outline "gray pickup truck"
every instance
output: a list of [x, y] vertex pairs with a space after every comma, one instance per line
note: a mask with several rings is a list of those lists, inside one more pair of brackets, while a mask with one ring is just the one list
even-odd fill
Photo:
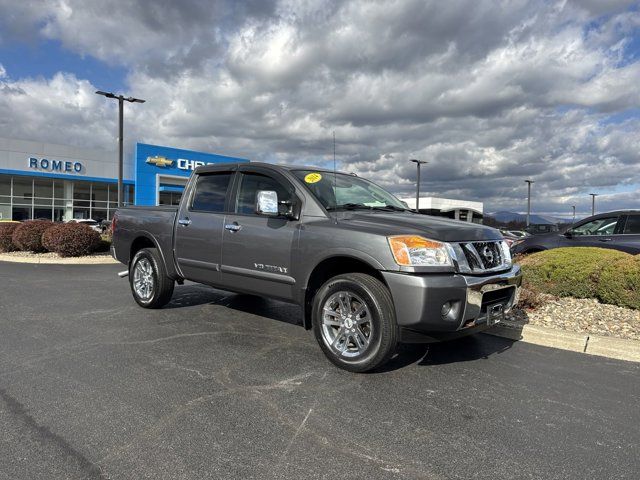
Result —
[[453, 338], [482, 330], [501, 320], [516, 303], [522, 278], [519, 266], [512, 264], [509, 249], [498, 230], [475, 224], [418, 214], [381, 187], [355, 175], [313, 168], [253, 163], [207, 165], [197, 168], [189, 179], [178, 207], [134, 207], [119, 209], [114, 216], [112, 256], [129, 267], [119, 275], [128, 276], [135, 301], [144, 308], [158, 308], [170, 301], [176, 281], [179, 285], [187, 280], [230, 291], [269, 297], [301, 305], [303, 327], [312, 329], [322, 350], [334, 364], [349, 371], [366, 372], [382, 365], [394, 354], [398, 342], [429, 342]]

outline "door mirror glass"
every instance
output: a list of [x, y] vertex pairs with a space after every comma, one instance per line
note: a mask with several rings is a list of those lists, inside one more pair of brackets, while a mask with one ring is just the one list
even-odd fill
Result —
[[278, 207], [278, 196], [276, 191], [261, 190], [256, 193], [256, 213], [262, 215], [271, 215], [276, 216], [279, 214]]

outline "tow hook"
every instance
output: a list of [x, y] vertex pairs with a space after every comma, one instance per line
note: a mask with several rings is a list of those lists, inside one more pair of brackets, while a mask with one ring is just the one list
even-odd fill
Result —
[[118, 273], [118, 275], [120, 278], [124, 278], [128, 276], [130, 271], [126, 270]]

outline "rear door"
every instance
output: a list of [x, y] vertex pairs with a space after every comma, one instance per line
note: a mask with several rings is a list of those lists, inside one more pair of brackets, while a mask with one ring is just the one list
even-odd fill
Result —
[[174, 245], [176, 262], [184, 278], [201, 283], [214, 285], [219, 283], [222, 246], [222, 236], [225, 212], [227, 208], [227, 193], [232, 182], [234, 172], [227, 170], [201, 174], [191, 181], [189, 197], [184, 199], [181, 203], [175, 228], [174, 237]]
[[615, 248], [632, 254], [640, 254], [640, 213], [630, 213], [624, 217], [624, 221], [619, 234], [614, 235]]
[[292, 183], [282, 175], [269, 169], [246, 166], [239, 169], [233, 196], [233, 212], [227, 215], [223, 235], [221, 278], [224, 286], [234, 290], [270, 296], [288, 300], [293, 298], [294, 284], [292, 257], [294, 244], [297, 240], [300, 222], [283, 217], [274, 217], [255, 214], [256, 194], [259, 190], [270, 190], [278, 192], [278, 200], [299, 201]]

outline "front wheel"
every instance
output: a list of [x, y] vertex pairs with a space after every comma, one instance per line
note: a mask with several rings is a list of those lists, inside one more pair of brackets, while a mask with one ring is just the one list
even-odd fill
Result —
[[135, 300], [140, 306], [151, 309], [160, 308], [170, 301], [174, 288], [174, 280], [167, 276], [162, 258], [156, 248], [145, 248], [137, 252], [130, 264], [129, 279], [132, 293]]
[[369, 275], [360, 273], [352, 273], [337, 276], [329, 280], [319, 289], [314, 298], [312, 318], [314, 334], [321, 348], [330, 361], [339, 367], [352, 372], [364, 372], [372, 370], [386, 363], [395, 351], [397, 344], [397, 327], [392, 299], [388, 288], [377, 279]]

